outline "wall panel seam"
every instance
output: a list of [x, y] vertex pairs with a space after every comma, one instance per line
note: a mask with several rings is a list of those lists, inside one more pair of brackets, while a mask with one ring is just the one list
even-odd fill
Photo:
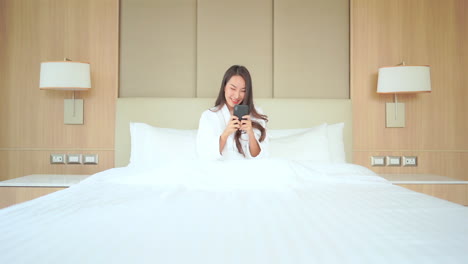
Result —
[[0, 151], [114, 151], [114, 148], [0, 148]]
[[271, 97], [274, 98], [275, 98], [275, 74], [275, 0], [272, 0], [272, 75], [271, 90], [272, 88]]
[[194, 52], [195, 50], [195, 78], [194, 82], [195, 86], [195, 98], [198, 98], [198, 25], [199, 27], [198, 15], [199, 11], [198, 10], [198, 0], [196, 0], [195, 3], [195, 47]]
[[461, 150], [455, 149], [457, 150], [438, 149], [356, 149], [352, 151], [355, 152], [458, 152], [467, 153], [468, 151], [468, 150]]

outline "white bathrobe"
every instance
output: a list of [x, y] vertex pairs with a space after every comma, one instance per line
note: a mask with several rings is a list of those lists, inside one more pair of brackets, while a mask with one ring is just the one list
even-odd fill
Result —
[[[219, 139], [226, 127], [231, 116], [228, 108], [225, 104], [219, 111], [215, 112], [216, 108], [209, 109], [203, 112], [200, 119], [199, 124], [197, 138], [197, 150], [198, 154], [201, 159], [210, 160], [235, 159], [256, 158], [268, 157], [268, 138], [267, 136], [263, 142], [258, 142], [261, 135], [260, 130], [254, 129], [255, 138], [259, 144], [261, 151], [255, 158], [251, 156], [249, 148], [249, 138], [247, 133], [242, 134], [240, 140], [244, 152], [246, 156], [245, 157], [240, 153], [238, 151], [234, 138], [235, 133], [232, 133], [227, 140], [221, 156], [219, 149]], [[261, 119], [252, 118], [250, 119], [257, 122], [266, 128], [266, 122]], [[257, 108], [257, 112], [261, 114], [260, 109]]]

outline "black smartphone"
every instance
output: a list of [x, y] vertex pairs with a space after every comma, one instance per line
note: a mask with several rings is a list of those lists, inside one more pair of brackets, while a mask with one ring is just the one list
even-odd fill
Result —
[[235, 105], [234, 110], [234, 115], [238, 117], [240, 121], [241, 119], [242, 121], [242, 117], [246, 115], [249, 115], [249, 106], [247, 105]]

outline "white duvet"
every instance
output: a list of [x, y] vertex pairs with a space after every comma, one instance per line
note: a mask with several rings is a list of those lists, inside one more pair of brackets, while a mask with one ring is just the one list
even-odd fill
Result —
[[394, 186], [365, 168], [348, 164], [322, 165], [304, 161], [264, 160], [205, 162], [177, 162], [150, 168], [127, 167], [108, 170], [94, 175], [77, 185], [35, 200], [0, 210], [0, 263], [400, 263], [468, 263], [468, 208]]

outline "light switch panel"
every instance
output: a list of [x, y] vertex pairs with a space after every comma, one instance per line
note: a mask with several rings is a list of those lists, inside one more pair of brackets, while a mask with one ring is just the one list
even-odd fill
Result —
[[401, 158], [398, 156], [387, 156], [387, 166], [401, 166]]
[[371, 159], [371, 166], [385, 166], [385, 157], [383, 156], [372, 156]]
[[83, 164], [98, 164], [98, 155], [96, 154], [84, 154], [83, 157]]
[[81, 154], [67, 154], [67, 164], [81, 164]]
[[50, 163], [53, 164], [65, 164], [65, 154], [50, 154]]

